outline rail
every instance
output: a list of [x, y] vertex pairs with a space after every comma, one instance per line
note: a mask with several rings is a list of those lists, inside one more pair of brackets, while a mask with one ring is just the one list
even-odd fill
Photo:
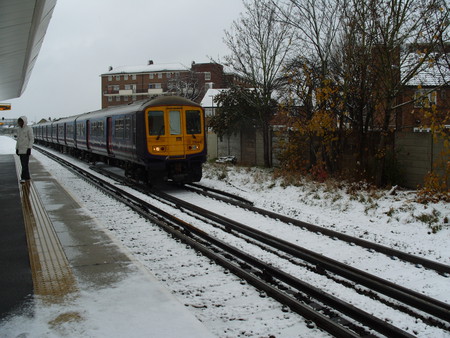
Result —
[[[66, 161], [62, 160], [65, 165], [106, 193], [121, 201], [141, 215], [225, 267], [305, 318], [315, 322], [317, 326], [336, 336], [351, 337], [370, 334], [371, 329], [388, 336], [410, 337], [410, 334], [372, 315], [318, 289], [254, 257], [215, 238], [194, 226], [140, 199], [117, 186], [87, 172]], [[198, 214], [202, 217], [218, 223], [234, 232], [238, 232], [273, 248], [306, 261], [316, 266], [362, 284], [395, 299], [441, 319], [439, 326], [450, 332], [448, 324], [450, 320], [450, 305], [438, 301], [345, 265], [253, 229], [163, 193], [153, 190], [150, 196]]]

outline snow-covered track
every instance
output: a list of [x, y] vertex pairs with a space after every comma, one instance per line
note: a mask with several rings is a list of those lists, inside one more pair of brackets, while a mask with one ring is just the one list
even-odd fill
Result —
[[175, 206], [192, 211], [222, 225], [229, 231], [234, 231], [245, 235], [251, 238], [290, 255], [294, 258], [300, 259], [308, 262], [322, 270], [326, 270], [357, 283], [384, 294], [397, 300], [440, 318], [450, 323], [450, 305], [424, 295], [355, 268], [286, 241], [225, 217], [214, 213], [201, 207], [190, 203], [165, 193], [158, 191], [156, 194], [166, 201], [170, 201]]
[[192, 183], [182, 186], [186, 189], [190, 191], [196, 192], [200, 194], [220, 200], [237, 206], [241, 206], [245, 208], [247, 206], [253, 206], [253, 202], [250, 201], [234, 194], [229, 193], [216, 189], [204, 186], [195, 183]]
[[292, 276], [233, 247], [228, 244], [213, 237], [201, 230], [142, 200], [97, 176], [93, 175], [81, 168], [52, 154], [39, 149], [44, 153], [68, 168], [100, 189], [128, 206], [165, 230], [223, 266], [281, 303], [315, 323], [319, 327], [335, 336], [350, 337], [356, 337], [370, 334], [366, 327], [389, 336], [412, 337], [408, 333], [328, 294]]
[[[97, 177], [93, 184], [125, 203], [133, 209], [204, 254], [218, 262], [237, 275], [243, 278], [304, 317], [313, 321], [320, 327], [334, 335], [343, 336], [367, 335], [366, 326], [387, 336], [409, 336], [409, 334], [359, 309], [321, 291], [280, 270], [245, 253], [209, 235], [193, 226], [150, 204]], [[355, 281], [367, 286], [446, 321], [449, 317], [450, 306], [396, 285], [382, 280], [369, 274], [351, 268], [341, 263], [336, 264], [322, 256], [278, 239], [256, 231], [238, 223], [197, 207], [159, 192], [155, 192], [161, 199], [181, 208], [197, 213], [204, 217], [220, 223], [231, 232], [243, 232], [247, 236], [290, 254], [295, 258], [300, 258], [321, 269], [325, 269], [350, 279], [359, 274], [361, 279]], [[90, 180], [89, 174], [75, 168], [74, 164], [68, 164], [83, 177]], [[447, 323], [437, 324], [432, 323], [449, 331]], [[361, 326], [348, 319], [352, 318], [360, 322]], [[344, 268], [343, 272], [338, 269]]]
[[[305, 229], [309, 231], [327, 236], [333, 239], [338, 239], [353, 245], [357, 245], [383, 254], [394, 259], [399, 259], [414, 264], [418, 267], [424, 267], [435, 271], [443, 276], [450, 277], [450, 266], [415, 255], [414, 255], [369, 241], [316, 225], [302, 221], [286, 216], [253, 206], [253, 203], [244, 199], [240, 201], [238, 196], [234, 197], [234, 194], [230, 200], [222, 199], [221, 200], [239, 207], [246, 209], [273, 219]], [[212, 197], [214, 197], [214, 194], [207, 194], [201, 190], [207, 191], [211, 189], [197, 184], [196, 189], [192, 191]]]

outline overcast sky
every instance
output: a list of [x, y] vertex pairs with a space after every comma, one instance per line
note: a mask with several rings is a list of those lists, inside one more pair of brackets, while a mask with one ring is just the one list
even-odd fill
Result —
[[42, 118], [67, 116], [101, 108], [101, 74], [107, 72], [109, 66], [144, 65], [151, 59], [155, 63], [181, 63], [189, 66], [193, 60], [198, 63], [209, 62], [209, 58], [221, 59], [230, 52], [223, 42], [224, 30], [229, 30], [233, 21], [238, 19], [240, 13], [244, 11], [242, 0], [172, 0], [168, 1], [154, 0], [58, 0], [38, 58], [24, 94], [19, 98], [5, 101], [12, 104], [12, 110], [0, 113], [7, 118], [16, 118], [22, 115], [27, 115], [30, 121], [38, 121]]

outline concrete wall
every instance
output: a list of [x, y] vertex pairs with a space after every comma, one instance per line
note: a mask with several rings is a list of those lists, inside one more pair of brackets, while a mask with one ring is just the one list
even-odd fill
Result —
[[217, 144], [217, 157], [232, 156], [236, 157], [238, 163], [241, 163], [242, 159], [241, 152], [241, 137], [240, 133], [236, 133], [229, 136], [224, 136], [222, 140], [218, 139]]
[[423, 186], [425, 175], [431, 171], [435, 170], [440, 173], [443, 172], [441, 164], [450, 160], [449, 158], [442, 158], [442, 152], [444, 149], [444, 144], [442, 140], [434, 140], [432, 133], [397, 132], [395, 136], [395, 146], [398, 163], [405, 175], [405, 185], [410, 188], [416, 188], [419, 186]]
[[[450, 158], [442, 158], [442, 152], [444, 148], [444, 141], [436, 141], [431, 133], [397, 132], [395, 135], [395, 150], [396, 156], [400, 169], [404, 175], [404, 183], [406, 187], [414, 189], [423, 185], [426, 174], [433, 170], [442, 174], [443, 170], [436, 167], [437, 164], [447, 163]], [[245, 131], [234, 134], [229, 137], [224, 137], [222, 141], [213, 134], [208, 136], [208, 157], [211, 159], [224, 156], [235, 156], [239, 164], [254, 166], [264, 166], [263, 145], [263, 140], [262, 133], [257, 130], [245, 130]], [[278, 165], [276, 144], [282, 136], [273, 134], [272, 141], [274, 166]]]
[[[239, 164], [254, 166], [264, 166], [263, 136], [261, 131], [253, 129], [248, 129], [229, 136], [224, 136], [221, 141], [215, 134], [208, 135], [208, 159], [213, 159], [218, 157], [231, 156], [235, 156]], [[216, 148], [212, 148], [214, 144]]]
[[[262, 131], [258, 130], [257, 129], [255, 137], [256, 139], [255, 143], [256, 149], [256, 156], [255, 161], [256, 159], [256, 165], [260, 166], [264, 166], [264, 151], [263, 136]], [[274, 141], [272, 138], [272, 142]]]
[[217, 135], [211, 132], [208, 132], [207, 137], [207, 160], [211, 160], [217, 158], [218, 156], [218, 140]]

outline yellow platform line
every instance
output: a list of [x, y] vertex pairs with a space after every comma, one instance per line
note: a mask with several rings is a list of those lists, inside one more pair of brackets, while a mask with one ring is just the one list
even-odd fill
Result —
[[[26, 234], [35, 295], [41, 296], [46, 300], [53, 302], [57, 302], [62, 301], [65, 296], [77, 290], [76, 281], [56, 232], [32, 181], [24, 184], [20, 184], [20, 189]], [[16, 157], [16, 166], [19, 178], [21, 168], [20, 163]]]

